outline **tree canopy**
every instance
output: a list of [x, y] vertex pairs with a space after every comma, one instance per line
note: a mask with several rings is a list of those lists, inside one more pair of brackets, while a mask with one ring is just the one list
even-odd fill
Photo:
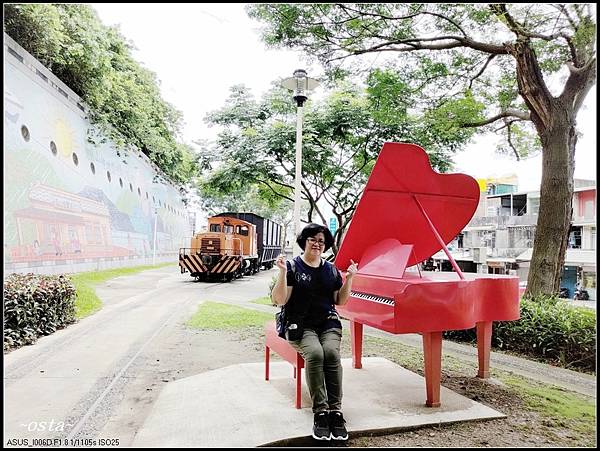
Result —
[[596, 30], [594, 4], [438, 4], [385, 3], [380, 4], [255, 4], [247, 7], [250, 15], [264, 22], [263, 37], [268, 45], [298, 48], [322, 62], [332, 78], [374, 66], [377, 59], [364, 60], [365, 56], [384, 56], [378, 64], [393, 70], [407, 86], [423, 93], [417, 108], [468, 95], [485, 105], [485, 118], [476, 121], [460, 114], [444, 114], [443, 107], [435, 113], [439, 119], [447, 118], [441, 126], [476, 127], [488, 130], [492, 127], [506, 135], [506, 146], [517, 158], [541, 148], [543, 163], [540, 208], [526, 296], [558, 293], [571, 218], [574, 160], [577, 139], [576, 116], [587, 94], [596, 81]]
[[[83, 99], [89, 109], [89, 120], [100, 129], [101, 134], [110, 138], [123, 150], [133, 145], [148, 156], [172, 181], [180, 184], [189, 182], [196, 173], [196, 157], [190, 146], [175, 141], [181, 126], [182, 114], [161, 98], [157, 75], [136, 62], [131, 55], [133, 45], [120, 34], [117, 28], [104, 26], [93, 9], [86, 4], [5, 4], [4, 9], [4, 31], [49, 69]], [[93, 140], [96, 134], [91, 134], [89, 138]]]
[[[520, 41], [527, 42], [536, 54], [540, 77], [546, 78], [568, 67], [589, 69], [595, 62], [594, 40], [596, 28], [589, 4], [569, 5], [441, 4], [382, 3], [378, 4], [257, 4], [246, 7], [249, 15], [264, 22], [263, 39], [268, 46], [304, 49], [307, 55], [323, 63], [331, 77], [341, 77], [351, 73], [364, 73], [366, 65], [373, 66], [373, 55], [384, 55], [375, 66], [386, 66], [411, 87], [423, 93], [415, 107], [469, 92], [487, 107], [485, 120], [472, 122], [457, 114], [448, 116], [440, 128], [451, 123], [457, 126], [488, 126], [479, 131], [486, 132], [498, 127], [496, 121], [502, 121], [500, 128], [507, 138], [500, 150], [513, 153], [517, 159], [541, 148], [539, 137], [531, 134], [531, 118], [525, 98], [520, 95], [510, 43], [516, 33]], [[593, 82], [593, 76], [584, 90], [577, 95], [578, 108]], [[444, 118], [441, 110], [438, 118]]]
[[[327, 213], [322, 210], [325, 203], [338, 220], [335, 250], [340, 241], [377, 157], [385, 141], [425, 142], [432, 167], [444, 173], [450, 167], [452, 153], [468, 140], [473, 132], [469, 129], [439, 127], [434, 110], [422, 119], [411, 114], [410, 107], [418, 93], [413, 93], [392, 73], [385, 71], [374, 71], [363, 88], [353, 83], [339, 82], [322, 101], [311, 100], [305, 105], [303, 132], [302, 197], [308, 204], [305, 221], [328, 224]], [[204, 148], [202, 156], [216, 164], [213, 171], [205, 177], [200, 185], [200, 191], [206, 199], [239, 199], [252, 188], [258, 197], [276, 207], [284, 199], [289, 209], [292, 203], [295, 167], [296, 109], [288, 91], [275, 86], [258, 101], [244, 85], [233, 86], [224, 107], [208, 115], [208, 122], [222, 126], [215, 148]], [[447, 110], [459, 110], [471, 120], [478, 118], [483, 108], [467, 96], [446, 101]]]

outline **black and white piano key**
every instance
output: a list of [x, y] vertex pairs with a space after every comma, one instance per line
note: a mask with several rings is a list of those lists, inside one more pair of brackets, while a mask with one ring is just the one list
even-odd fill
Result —
[[390, 298], [384, 297], [367, 293], [358, 292], [354, 291], [351, 291], [351, 296], [360, 299], [368, 301], [381, 303], [393, 306], [395, 305], [394, 299]]

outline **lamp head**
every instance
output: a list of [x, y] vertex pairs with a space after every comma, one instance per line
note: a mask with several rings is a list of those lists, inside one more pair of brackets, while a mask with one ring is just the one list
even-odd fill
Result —
[[307, 92], [318, 86], [318, 81], [307, 77], [307, 72], [303, 69], [296, 69], [293, 76], [284, 80], [281, 85], [286, 88], [293, 91], [293, 97], [299, 107], [301, 107], [307, 99]]

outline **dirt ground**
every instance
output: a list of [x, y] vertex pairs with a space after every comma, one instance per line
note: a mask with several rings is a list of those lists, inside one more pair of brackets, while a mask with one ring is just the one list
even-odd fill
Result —
[[[407, 447], [595, 447], [596, 440], [594, 432], [573, 430], [572, 424], [563, 424], [540, 414], [526, 406], [521, 396], [507, 386], [482, 380], [471, 376], [473, 372], [470, 367], [464, 371], [443, 370], [442, 383], [447, 388], [506, 414], [508, 418], [481, 422], [460, 423], [402, 431], [380, 436], [356, 436], [351, 434], [348, 442], [344, 444], [314, 441], [309, 439], [277, 444], [281, 446]], [[143, 423], [159, 393], [162, 385], [175, 380], [236, 363], [261, 362], [264, 356], [262, 327], [255, 327], [232, 331], [212, 330], [194, 330], [181, 326], [160, 339], [162, 344], [141, 356], [133, 371], [137, 376], [124, 388], [123, 397], [115, 417], [105, 429], [112, 436], [122, 437], [121, 446], [129, 446], [137, 430]], [[364, 356], [376, 355], [394, 360], [395, 343], [388, 346], [365, 340]], [[349, 341], [345, 336], [342, 349], [342, 358], [351, 357]], [[413, 367], [403, 361], [403, 366], [422, 375], [422, 371], [416, 360]]]
[[[466, 364], [461, 365], [443, 360], [441, 385], [461, 395], [488, 406], [505, 414], [507, 418], [478, 422], [460, 423], [424, 428], [376, 437], [359, 437], [352, 439], [348, 446], [353, 447], [482, 447], [596, 447], [596, 432], [582, 429], [577, 421], [562, 421], [543, 414], [528, 406], [522, 393], [502, 383], [496, 377], [486, 381], [473, 376], [477, 369]], [[365, 339], [364, 354], [385, 357], [424, 377], [421, 360], [398, 358], [397, 344], [386, 340], [371, 340]], [[346, 340], [343, 356], [351, 356], [348, 340]]]

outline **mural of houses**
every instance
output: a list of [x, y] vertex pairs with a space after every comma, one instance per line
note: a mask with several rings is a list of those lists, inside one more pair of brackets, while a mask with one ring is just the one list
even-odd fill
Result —
[[31, 261], [49, 259], [80, 259], [85, 258], [126, 256], [133, 255], [132, 249], [112, 245], [110, 213], [104, 204], [73, 194], [39, 184], [29, 190], [31, 206], [14, 211], [20, 244], [11, 248], [12, 261]]

